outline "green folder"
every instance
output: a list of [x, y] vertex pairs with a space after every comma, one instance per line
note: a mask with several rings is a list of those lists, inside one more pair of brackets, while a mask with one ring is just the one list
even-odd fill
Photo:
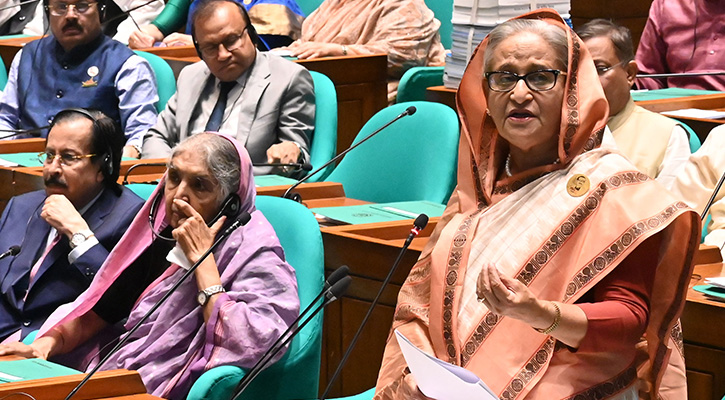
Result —
[[79, 374], [82, 372], [70, 368], [41, 359], [36, 358], [32, 359], [26, 359], [0, 362], [0, 383], [16, 382], [26, 380], [41, 379], [69, 375]]
[[428, 201], [408, 201], [406, 202], [382, 203], [340, 207], [327, 207], [310, 209], [315, 213], [317, 218], [321, 223], [330, 225], [351, 224], [358, 224], [395, 221], [410, 219], [415, 219], [420, 213], [424, 213], [431, 217], [440, 217], [445, 209], [445, 205]]
[[297, 180], [289, 178], [276, 175], [265, 175], [261, 176], [254, 176], [255, 186], [259, 187], [276, 186], [285, 185], [290, 186], [296, 183]]
[[635, 90], [631, 92], [632, 97], [635, 102], [640, 101], [665, 99], [694, 96], [697, 95], [718, 94], [723, 92], [680, 88], [664, 88], [666, 89], [646, 90]]
[[693, 289], [704, 294], [709, 298], [713, 300], [725, 301], [725, 289], [711, 285], [698, 285], [693, 287]]

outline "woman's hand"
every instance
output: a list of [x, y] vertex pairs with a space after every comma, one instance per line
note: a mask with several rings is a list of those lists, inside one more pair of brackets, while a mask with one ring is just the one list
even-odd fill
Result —
[[343, 48], [340, 44], [317, 42], [305, 42], [295, 41], [288, 47], [286, 49], [291, 51], [296, 58], [303, 59], [316, 58], [330, 56], [343, 56]]
[[173, 46], [189, 46], [193, 45], [193, 41], [191, 35], [184, 34], [175, 32], [163, 39], [163, 43], [170, 47]]
[[140, 30], [137, 30], [131, 33], [128, 44], [130, 48], [134, 49], [138, 49], [147, 48], [153, 47], [154, 43], [163, 40], [164, 37], [162, 32], [155, 26], [151, 24], [141, 27]]
[[183, 216], [178, 222], [178, 227], [172, 231], [172, 235], [184, 252], [189, 261], [196, 263], [199, 259], [213, 244], [216, 236], [222, 227], [226, 219], [225, 216], [221, 218], [209, 228], [201, 215], [190, 205], [186, 201], [179, 199], [173, 199], [175, 205]]
[[492, 264], [484, 264], [477, 281], [477, 295], [479, 300], [487, 306], [492, 313], [517, 319], [530, 323], [541, 313], [544, 307], [529, 290], [524, 284], [517, 280], [500, 274], [496, 267]]
[[21, 342], [12, 342], [14, 343], [4, 344], [0, 345], [0, 356], [11, 355], [15, 355], [26, 358], [39, 358], [46, 359], [48, 355], [31, 345], [27, 345]]

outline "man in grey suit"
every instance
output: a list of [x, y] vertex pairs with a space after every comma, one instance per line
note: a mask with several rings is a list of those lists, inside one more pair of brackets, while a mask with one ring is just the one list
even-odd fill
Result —
[[[192, 35], [202, 61], [183, 69], [177, 81], [177, 91], [160, 114], [156, 124], [145, 136], [142, 153], [142, 158], [159, 158], [168, 157], [173, 146], [193, 134], [205, 131], [216, 131], [228, 134], [245, 144], [253, 163], [294, 163], [309, 160], [309, 138], [314, 128], [314, 95], [312, 78], [307, 70], [295, 63], [274, 55], [258, 52], [255, 46], [257, 36], [243, 7], [230, 0], [208, 0], [199, 6], [193, 16]], [[266, 166], [254, 168], [255, 175], [268, 174], [300, 174], [283, 168]]]

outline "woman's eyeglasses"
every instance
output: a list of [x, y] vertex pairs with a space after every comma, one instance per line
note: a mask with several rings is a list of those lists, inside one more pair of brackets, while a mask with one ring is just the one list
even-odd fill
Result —
[[555, 86], [559, 75], [566, 75], [566, 73], [559, 70], [549, 69], [544, 69], [531, 72], [524, 75], [519, 75], [515, 73], [506, 71], [498, 71], [486, 72], [485, 75], [489, 88], [494, 91], [501, 92], [508, 92], [514, 89], [519, 80], [524, 80], [528, 88], [533, 91], [545, 91], [550, 90]]
[[98, 4], [95, 2], [80, 2], [73, 4], [60, 2], [58, 3], [49, 4], [48, 7], [50, 14], [54, 16], [62, 16], [66, 15], [71, 7], [79, 14], [85, 14], [90, 10], [92, 6]]
[[96, 154], [79, 155], [75, 155], [66, 153], [56, 154], [48, 152], [42, 152], [38, 154], [38, 160], [43, 164], [49, 165], [53, 163], [56, 158], [60, 159], [60, 163], [65, 166], [71, 166], [78, 162], [79, 160], [96, 156]]

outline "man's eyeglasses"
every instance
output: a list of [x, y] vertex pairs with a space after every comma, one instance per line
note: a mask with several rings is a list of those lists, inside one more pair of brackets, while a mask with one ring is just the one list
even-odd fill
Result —
[[486, 72], [485, 75], [489, 88], [494, 91], [501, 92], [508, 92], [514, 89], [519, 80], [524, 80], [528, 88], [533, 91], [545, 91], [550, 90], [555, 86], [559, 75], [566, 75], [566, 73], [559, 70], [549, 69], [544, 69], [531, 72], [524, 75], [519, 75], [515, 73], [506, 71], [500, 71]]
[[629, 61], [626, 60], [607, 67], [601, 66], [596, 66], [596, 69], [599, 76], [601, 76], [605, 74], [609, 71], [619, 66], [622, 66], [629, 62]]
[[62, 16], [66, 15], [71, 7], [79, 14], [85, 14], [90, 10], [92, 6], [98, 4], [95, 2], [80, 2], [71, 4], [60, 2], [58, 3], [49, 4], [48, 7], [50, 14], [54, 16]]
[[208, 58], [212, 58], [217, 56], [219, 51], [219, 45], [223, 46], [229, 53], [241, 47], [242, 43], [242, 39], [244, 32], [248, 29], [247, 25], [241, 32], [240, 34], [232, 34], [228, 36], [222, 41], [218, 43], [214, 44], [208, 44], [200, 47], [199, 51], [203, 57]]
[[96, 156], [96, 154], [79, 155], [75, 155], [66, 153], [56, 154], [48, 152], [42, 152], [38, 154], [38, 159], [42, 164], [49, 165], [53, 163], [56, 158], [60, 159], [60, 163], [65, 166], [71, 166], [78, 162], [79, 160]]

